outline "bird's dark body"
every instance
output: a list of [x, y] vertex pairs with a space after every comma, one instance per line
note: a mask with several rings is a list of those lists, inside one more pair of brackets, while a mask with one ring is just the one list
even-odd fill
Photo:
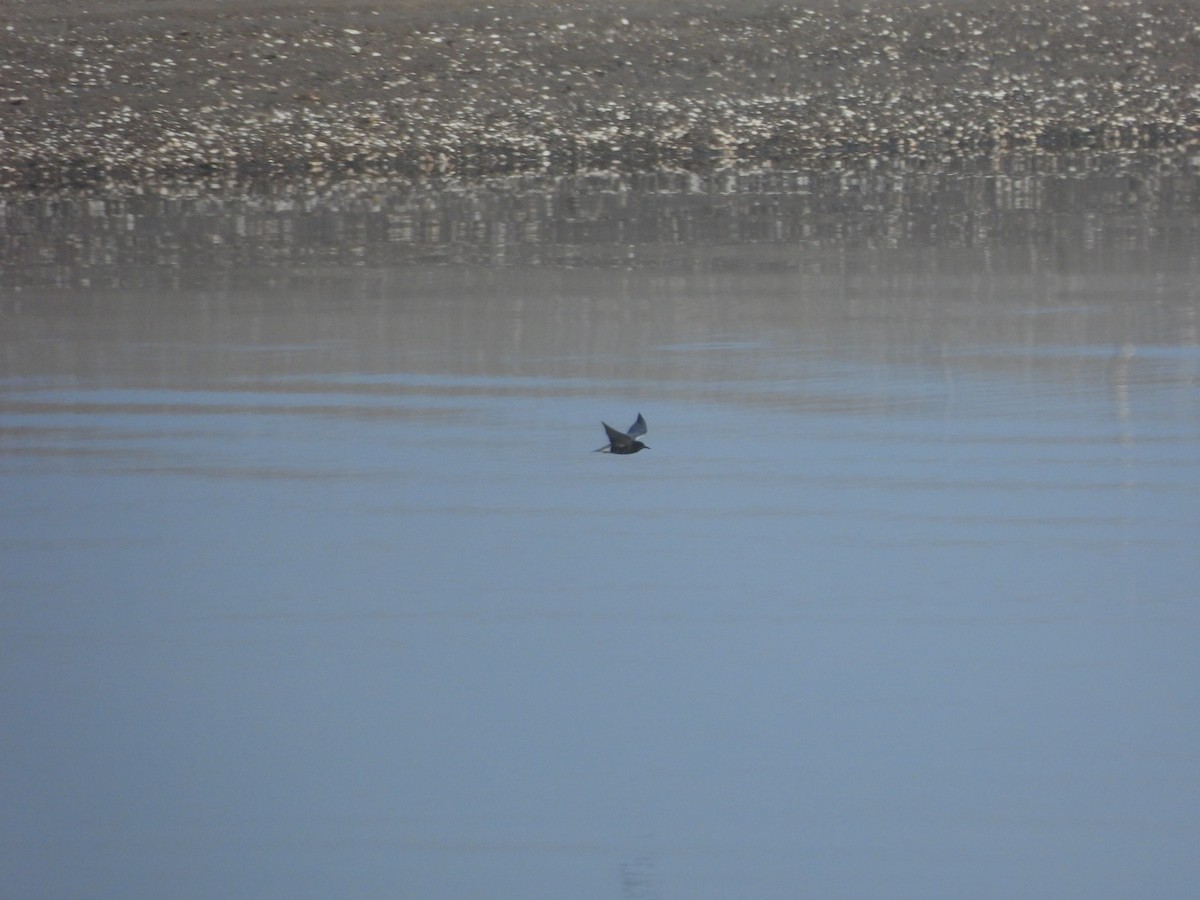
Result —
[[607, 452], [620, 455], [628, 455], [650, 448], [638, 439], [647, 432], [646, 423], [640, 412], [636, 421], [627, 431], [623, 433], [603, 422], [601, 422], [609, 439], [609, 446], [599, 448], [599, 452]]

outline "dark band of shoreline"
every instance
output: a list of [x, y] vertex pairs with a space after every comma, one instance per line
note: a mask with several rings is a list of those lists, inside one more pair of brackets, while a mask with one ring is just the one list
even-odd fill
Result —
[[16, 0], [0, 33], [0, 188], [37, 189], [175, 179], [282, 177], [347, 174], [398, 175], [703, 169], [714, 165], [795, 166], [831, 159], [907, 158], [928, 160], [1007, 153], [1048, 154], [1082, 151], [1157, 153], [1200, 147], [1200, 5], [1127, 2], [986, 4], [971, 2], [828, 2], [802, 5], [663, 3], [600, 5], [501, 2], [476, 8], [460, 1], [383, 4], [201, 0], [100, 0], [81, 13], [71, 0]]

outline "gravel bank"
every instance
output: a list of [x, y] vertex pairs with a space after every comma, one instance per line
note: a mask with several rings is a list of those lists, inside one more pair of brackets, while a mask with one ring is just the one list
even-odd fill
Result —
[[1200, 143], [1200, 4], [1135, 2], [987, 4], [970, 2], [737, 3], [556, 4], [499, 0], [483, 9], [459, 0], [360, 4], [330, 0], [95, 0], [82, 13], [76, 0], [8, 0], [0, 43], [0, 187], [36, 188], [167, 179], [279, 177], [313, 174], [464, 174], [729, 165], [800, 165], [831, 158], [897, 156], [932, 160], [1002, 153], [1052, 154], [1080, 150], [1173, 152]]

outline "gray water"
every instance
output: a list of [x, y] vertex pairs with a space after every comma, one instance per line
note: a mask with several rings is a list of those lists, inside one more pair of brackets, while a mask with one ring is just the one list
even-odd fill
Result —
[[[0, 771], [0, 894], [12, 897], [403, 897], [407, 898], [1186, 897], [1200, 885], [1200, 184], [1194, 169], [1161, 173], [1151, 165], [1134, 174], [1060, 169], [657, 175], [412, 186], [377, 183], [250, 191], [192, 189], [97, 197], [11, 198], [0, 204]], [[651, 449], [634, 456], [603, 455], [601, 420], [625, 428], [642, 412]]]

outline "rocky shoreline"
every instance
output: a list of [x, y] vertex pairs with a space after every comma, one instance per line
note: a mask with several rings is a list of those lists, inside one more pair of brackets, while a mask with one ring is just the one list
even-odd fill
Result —
[[1015, 6], [964, 2], [820, 2], [803, 5], [755, 2], [724, 6], [686, 2], [633, 4], [408, 2], [398, 4], [280, 0], [98, 0], [82, 13], [70, 0], [9, 0], [12, 13], [0, 31], [0, 189], [39, 189], [179, 179], [441, 174], [456, 175], [812, 164], [832, 159], [904, 158], [936, 162], [951, 157], [1076, 152], [1193, 154], [1200, 145], [1200, 4], [1032, 2]]

